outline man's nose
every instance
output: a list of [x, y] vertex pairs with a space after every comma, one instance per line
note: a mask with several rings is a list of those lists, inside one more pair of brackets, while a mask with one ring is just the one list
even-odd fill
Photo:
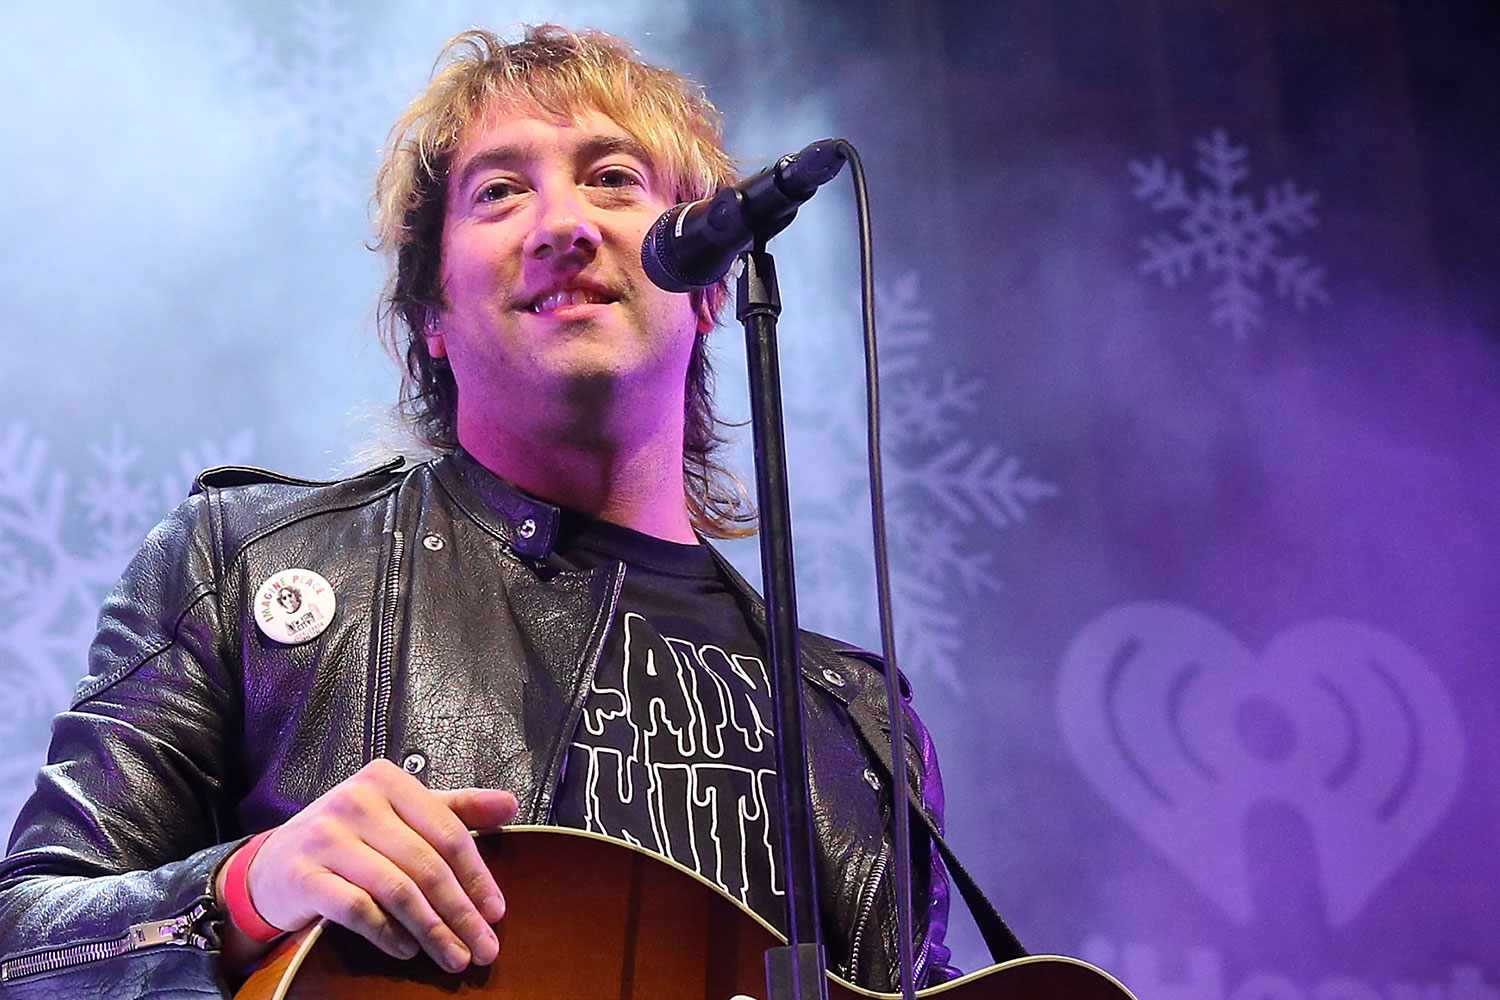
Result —
[[556, 190], [543, 194], [540, 200], [540, 215], [525, 242], [524, 251], [527, 258], [556, 263], [569, 258], [585, 263], [593, 259], [602, 241], [602, 236], [597, 227], [588, 219], [585, 203], [574, 186], [568, 185], [565, 190]]

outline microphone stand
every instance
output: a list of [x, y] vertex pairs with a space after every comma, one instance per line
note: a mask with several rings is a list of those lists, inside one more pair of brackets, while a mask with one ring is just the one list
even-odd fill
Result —
[[771, 666], [777, 769], [781, 800], [780, 840], [784, 862], [789, 945], [767, 950], [765, 960], [768, 1000], [828, 1000], [821, 933], [806, 752], [783, 415], [775, 328], [781, 309], [773, 258], [765, 249], [766, 233], [740, 256], [741, 270], [737, 280], [737, 317], [745, 327], [755, 458], [763, 587], [767, 613], [767, 643]]

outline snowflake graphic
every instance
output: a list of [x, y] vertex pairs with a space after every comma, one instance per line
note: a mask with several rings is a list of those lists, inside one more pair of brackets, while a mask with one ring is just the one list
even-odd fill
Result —
[[1240, 339], [1262, 324], [1262, 295], [1255, 287], [1269, 271], [1278, 297], [1291, 300], [1300, 311], [1311, 302], [1325, 304], [1330, 300], [1323, 288], [1324, 271], [1301, 256], [1283, 256], [1277, 252], [1284, 238], [1295, 236], [1318, 225], [1314, 210], [1318, 200], [1317, 192], [1299, 190], [1290, 179], [1266, 190], [1261, 208], [1238, 187], [1250, 175], [1247, 147], [1232, 145], [1224, 129], [1196, 141], [1197, 170], [1206, 183], [1190, 193], [1182, 171], [1169, 168], [1160, 156], [1147, 163], [1132, 161], [1128, 166], [1135, 179], [1134, 196], [1159, 213], [1183, 213], [1175, 231], [1161, 231], [1140, 241], [1145, 256], [1138, 268], [1142, 274], [1157, 275], [1168, 289], [1191, 276], [1198, 265], [1220, 279], [1210, 293], [1213, 323], [1230, 328]]
[[[965, 623], [973, 615], [968, 603], [992, 600], [1000, 588], [992, 544], [995, 532], [1025, 522], [1033, 508], [1057, 493], [1057, 486], [1023, 471], [1021, 460], [985, 438], [976, 422], [987, 388], [983, 381], [948, 369], [930, 374], [922, 362], [932, 354], [932, 314], [921, 305], [919, 274], [910, 271], [877, 292], [882, 390], [882, 443], [898, 660], [903, 671], [913, 676], [931, 676], [959, 690]], [[878, 635], [868, 519], [850, 515], [867, 505], [868, 487], [862, 378], [827, 379], [824, 366], [792, 366], [782, 377], [807, 383], [788, 386], [789, 462], [807, 471], [793, 477], [798, 492], [797, 571], [799, 603], [818, 612], [819, 623], [842, 635]]]
[[324, 219], [351, 205], [363, 204], [371, 188], [378, 151], [400, 108], [419, 90], [423, 61], [415, 54], [371, 53], [358, 48], [362, 29], [354, 9], [328, 0], [306, 0], [291, 7], [286, 37], [274, 41], [252, 30], [239, 29], [221, 34], [222, 64], [229, 76], [248, 91], [243, 117], [257, 124], [294, 161], [292, 193], [311, 203]]
[[[180, 503], [200, 465], [189, 466], [194, 452], [179, 455], [179, 475], [155, 476], [123, 428], [116, 426], [103, 439], [82, 449], [93, 469], [86, 474], [55, 462], [46, 443], [30, 426], [18, 422], [0, 428], [0, 609], [0, 682], [8, 694], [0, 703], [0, 822], [6, 830], [31, 784], [31, 775], [42, 760], [50, 715], [67, 706], [75, 681], [82, 675], [99, 605], [141, 543], [146, 532], [169, 509]], [[248, 460], [255, 448], [248, 430], [215, 445], [205, 443], [195, 453], [213, 455], [215, 464]]]

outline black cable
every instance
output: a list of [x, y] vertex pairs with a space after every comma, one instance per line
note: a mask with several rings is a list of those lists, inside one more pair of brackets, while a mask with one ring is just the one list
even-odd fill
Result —
[[873, 253], [867, 188], [864, 171], [856, 149], [842, 138], [835, 144], [849, 162], [857, 209], [861, 270], [861, 297], [866, 376], [869, 474], [874, 556], [885, 681], [891, 727], [892, 795], [899, 960], [901, 994], [905, 1000], [913, 1000], [915, 990], [913, 960], [913, 930], [910, 819], [907, 804], [907, 780], [904, 699], [901, 694], [891, 610], [880, 441], [878, 365], [874, 304]]

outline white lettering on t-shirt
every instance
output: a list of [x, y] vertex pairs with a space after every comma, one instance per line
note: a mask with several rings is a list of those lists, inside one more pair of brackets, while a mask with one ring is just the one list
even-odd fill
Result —
[[[772, 894], [784, 897], [767, 805], [777, 794], [770, 725], [752, 698], [752, 692], [768, 707], [771, 685], [762, 659], [659, 634], [644, 617], [631, 611], [624, 616], [624, 658], [621, 689], [593, 685], [574, 747], [586, 754], [584, 828], [656, 851], [690, 867], [748, 905], [752, 870], [769, 870]], [[635, 814], [637, 794], [646, 796], [649, 829], [633, 829], [619, 817]], [[732, 762], [758, 759], [769, 766], [748, 767]]]

